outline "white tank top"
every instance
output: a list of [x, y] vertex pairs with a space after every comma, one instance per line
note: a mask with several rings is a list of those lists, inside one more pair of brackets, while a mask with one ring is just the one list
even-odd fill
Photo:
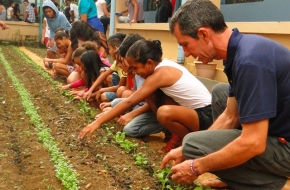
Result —
[[173, 67], [179, 70], [183, 73], [181, 77], [176, 83], [169, 87], [161, 88], [160, 89], [168, 96], [174, 99], [179, 105], [192, 108], [193, 109], [201, 108], [211, 104], [211, 95], [210, 93], [204, 85], [193, 75], [184, 67], [173, 61], [169, 60], [163, 60], [162, 62], [158, 64], [155, 68], [155, 70], [161, 67], [167, 66], [169, 67]]

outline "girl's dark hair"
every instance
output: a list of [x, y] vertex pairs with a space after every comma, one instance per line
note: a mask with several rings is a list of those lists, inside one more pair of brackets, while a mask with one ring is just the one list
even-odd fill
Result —
[[128, 50], [136, 41], [143, 39], [145, 40], [145, 38], [138, 34], [128, 34], [124, 39], [120, 46], [119, 47], [117, 52], [122, 56], [120, 57], [125, 57]]
[[67, 32], [63, 31], [60, 31], [56, 32], [54, 36], [54, 40], [60, 40], [64, 37], [69, 39], [69, 36]]
[[89, 50], [85, 52], [81, 55], [81, 61], [84, 65], [85, 69], [87, 83], [87, 87], [91, 87], [95, 80], [98, 78], [100, 69], [102, 67], [107, 67], [107, 66], [103, 64], [100, 58], [95, 51], [91, 50]]
[[127, 52], [126, 57], [130, 57], [130, 58], [134, 59], [134, 61], [139, 63], [146, 64], [147, 60], [150, 59], [158, 63], [162, 61], [162, 54], [161, 42], [158, 40], [152, 40], [154, 41], [146, 40], [139, 40], [133, 44], [129, 49]]
[[98, 45], [98, 46], [102, 46], [106, 51], [108, 54], [108, 50], [106, 36], [101, 32], [92, 27], [86, 22], [80, 20], [73, 22], [70, 32], [71, 46], [74, 51], [78, 46], [78, 38], [80, 37], [84, 39], [84, 41], [96, 41]]
[[111, 46], [115, 46], [119, 47], [120, 45], [123, 41], [126, 36], [126, 34], [122, 33], [117, 33], [111, 36], [107, 39], [107, 43], [111, 45]]
[[97, 50], [97, 45], [93, 42], [89, 41], [85, 41], [87, 42], [82, 43], [81, 47], [83, 47], [87, 50], [92, 50], [96, 52], [97, 52], [98, 48]]
[[[15, 5], [13, 9], [14, 15], [17, 15], [19, 8], [19, 4], [17, 3], [15, 3]], [[1, 0], [0, 0], [0, 4], [1, 4]]]
[[72, 56], [73, 60], [75, 57], [79, 57], [85, 52], [89, 50], [92, 50], [96, 52], [96, 48], [97, 49], [94, 43], [92, 42], [84, 42], [81, 47], [79, 47], [73, 52]]
[[87, 51], [84, 47], [80, 47], [78, 48], [74, 51], [72, 55], [72, 59], [74, 59], [76, 57], [80, 57], [83, 53]]

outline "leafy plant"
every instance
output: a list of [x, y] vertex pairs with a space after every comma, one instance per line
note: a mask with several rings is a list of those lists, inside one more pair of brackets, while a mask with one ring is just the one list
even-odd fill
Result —
[[122, 132], [117, 132], [115, 136], [114, 137], [115, 140], [117, 144], [118, 144], [124, 149], [126, 153], [133, 153], [136, 149], [138, 145], [137, 143], [133, 143], [130, 141], [126, 139], [125, 138], [125, 134], [124, 132], [120, 133]]
[[134, 156], [136, 161], [135, 162], [136, 165], [141, 166], [149, 164], [148, 163], [147, 159], [146, 159], [144, 154], [140, 153], [132, 155]]
[[162, 185], [162, 190], [169, 189], [171, 190], [172, 189], [170, 185], [169, 184], [170, 180], [169, 178], [170, 172], [170, 168], [165, 168], [163, 169], [158, 171], [153, 175], [156, 176], [161, 183]]

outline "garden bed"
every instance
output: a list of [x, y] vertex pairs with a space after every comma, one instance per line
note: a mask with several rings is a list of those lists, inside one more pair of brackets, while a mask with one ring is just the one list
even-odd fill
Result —
[[[1, 69], [2, 78], [0, 82], [1, 97], [0, 106], [1, 125], [0, 132], [1, 137], [0, 148], [2, 148], [0, 156], [0, 189], [70, 189], [66, 184], [66, 174], [57, 175], [56, 169], [60, 166], [55, 162], [49, 147], [45, 147], [45, 143], [40, 142], [39, 135], [43, 130], [48, 131], [53, 139], [57, 144], [59, 154], [64, 156], [65, 160], [71, 167], [71, 171], [68, 172], [70, 176], [74, 176], [75, 171], [77, 180], [70, 180], [69, 183], [75, 183], [79, 189], [153, 189], [165, 189], [162, 185], [162, 183], [154, 174], [158, 173], [160, 163], [164, 155], [157, 152], [164, 145], [162, 133], [141, 139], [125, 138], [137, 146], [126, 153], [126, 149], [120, 147], [116, 141], [117, 137], [116, 132], [123, 129], [113, 121], [105, 125], [94, 133], [93, 138], [89, 143], [85, 139], [81, 141], [77, 139], [78, 132], [92, 120], [90, 114], [80, 113], [82, 105], [78, 101], [72, 102], [59, 91], [55, 89], [51, 78], [45, 78], [31, 63], [27, 57], [23, 55], [17, 47], [0, 45], [2, 55], [1, 64], [8, 62], [14, 75], [24, 87], [29, 95], [33, 106], [40, 118], [43, 128], [39, 129], [36, 124], [32, 124], [31, 117], [23, 107], [23, 99], [21, 99], [13, 81], [7, 76], [5, 69]], [[40, 55], [45, 55], [45, 49], [34, 47], [28, 49]], [[178, 189], [173, 182], [169, 185], [174, 189]], [[94, 116], [99, 110], [91, 108]], [[192, 185], [185, 188], [192, 189], [196, 186]], [[126, 139], [121, 139], [122, 143]], [[143, 157], [146, 162], [142, 162]], [[137, 160], [142, 161], [138, 164]]]

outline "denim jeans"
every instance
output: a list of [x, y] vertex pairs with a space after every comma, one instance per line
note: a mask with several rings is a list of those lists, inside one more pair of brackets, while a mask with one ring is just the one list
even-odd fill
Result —
[[[147, 136], [151, 134], [154, 134], [160, 132], [164, 130], [164, 127], [158, 122], [155, 114], [151, 111], [147, 112], [137, 116], [130, 121], [123, 129], [123, 132], [125, 132], [125, 135], [130, 137], [134, 137], [134, 138]], [[125, 98], [118, 98], [112, 101], [112, 107], [113, 107], [124, 99]]]

